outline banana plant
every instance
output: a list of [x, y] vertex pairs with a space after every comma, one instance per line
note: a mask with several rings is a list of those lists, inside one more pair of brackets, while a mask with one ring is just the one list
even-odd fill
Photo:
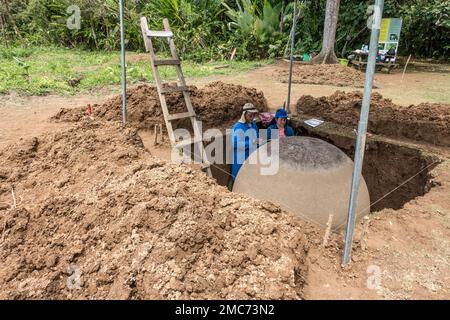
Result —
[[235, 42], [243, 44], [244, 55], [251, 50], [259, 50], [261, 56], [267, 56], [267, 52], [271, 51], [273, 55], [277, 55], [279, 50], [287, 40], [288, 34], [283, 32], [284, 22], [288, 20], [287, 16], [291, 14], [291, 10], [286, 10], [286, 7], [282, 1], [272, 5], [269, 0], [265, 0], [260, 7], [260, 1], [254, 0], [236, 0], [236, 9], [232, 8], [223, 0], [222, 5], [227, 9], [226, 14], [231, 21], [228, 25], [229, 30], [233, 31], [236, 37]]

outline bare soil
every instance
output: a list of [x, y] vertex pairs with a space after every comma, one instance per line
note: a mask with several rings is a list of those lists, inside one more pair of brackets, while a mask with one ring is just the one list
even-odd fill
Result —
[[[343, 269], [339, 266], [343, 252], [338, 249], [333, 253], [312, 249], [307, 257], [313, 262], [310, 266], [308, 282], [305, 293], [305, 299], [442, 299], [446, 300], [450, 299], [450, 201], [449, 195], [450, 177], [450, 163], [448, 160], [432, 171], [438, 185], [428, 193], [409, 202], [400, 209], [386, 209], [371, 215], [368, 224], [368, 233], [361, 242], [363, 226], [359, 225], [356, 231], [352, 262], [349, 268]], [[377, 272], [380, 286], [376, 285]]]
[[58, 123], [49, 120], [56, 112], [62, 108], [78, 108], [82, 105], [84, 109], [87, 104], [103, 103], [107, 99], [116, 95], [119, 91], [113, 88], [104, 88], [90, 94], [82, 94], [74, 96], [60, 96], [56, 95], [40, 96], [21, 96], [15, 93], [7, 95], [0, 95], [0, 147], [15, 142], [21, 138], [31, 138], [44, 133], [67, 127], [67, 123]]
[[[200, 89], [194, 86], [190, 87], [191, 100], [198, 119], [202, 121], [203, 128], [227, 128], [240, 117], [243, 105], [248, 102], [253, 103], [259, 111], [268, 111], [268, 105], [263, 93], [253, 88], [249, 88], [238, 85], [226, 84], [222, 82], [213, 82]], [[139, 129], [151, 130], [155, 124], [165, 124], [156, 87], [145, 85], [140, 85], [127, 91], [127, 104], [128, 120], [131, 125]], [[93, 115], [109, 121], [116, 121], [122, 118], [122, 95], [117, 95], [101, 105], [93, 105]], [[53, 120], [75, 122], [86, 117], [86, 107], [72, 109], [61, 109], [53, 118]], [[165, 95], [170, 114], [180, 113], [187, 111], [182, 93], [173, 93]], [[172, 122], [174, 127], [189, 128], [190, 121], [186, 119]]]
[[[203, 174], [184, 165], [174, 165], [149, 155], [134, 128], [122, 127], [119, 123], [87, 118], [76, 124], [73, 128], [22, 141], [0, 150], [1, 171], [0, 176], [0, 223], [2, 227], [0, 258], [0, 297], [4, 299], [86, 299], [90, 298], [129, 299], [248, 299], [302, 299], [308, 269], [306, 259], [309, 247], [320, 242], [320, 236], [317, 229], [282, 211], [274, 205], [231, 193]], [[76, 276], [80, 272], [80, 281], [72, 283], [80, 289], [71, 290], [66, 282]]]
[[[418, 141], [427, 142], [435, 145], [444, 146], [450, 146], [450, 104], [432, 103], [422, 103], [418, 105], [401, 106], [393, 103], [392, 100], [383, 98], [379, 93], [373, 93], [371, 101], [371, 107], [369, 116], [368, 131], [375, 134], [379, 134], [390, 137], [403, 138]], [[298, 113], [317, 117], [322, 119], [357, 129], [362, 102], [363, 93], [358, 91], [349, 93], [337, 91], [330, 96], [326, 97], [315, 98], [309, 95], [301, 97], [298, 101], [296, 107]]]
[[[292, 83], [320, 85], [330, 85], [340, 87], [350, 87], [363, 88], [364, 86], [365, 74], [362, 72], [353, 68], [344, 66], [339, 64], [317, 64], [295, 63], [293, 67], [293, 74]], [[274, 67], [273, 76], [279, 81], [286, 83], [288, 82], [289, 74], [288, 62], [281, 60], [273, 65]], [[373, 88], [377, 88], [376, 83]]]
[[[132, 299], [145, 298], [233, 298], [378, 299], [450, 299], [450, 197], [450, 149], [444, 146], [438, 149], [443, 161], [425, 177], [435, 186], [413, 197], [405, 193], [404, 202], [391, 209], [387, 204], [384, 209], [370, 216], [366, 236], [362, 239], [363, 224], [357, 226], [352, 263], [348, 268], [341, 268], [342, 235], [333, 234], [326, 249], [321, 247], [323, 232], [282, 211], [274, 205], [231, 193], [198, 171], [183, 165], [175, 165], [149, 154], [137, 132], [138, 128], [148, 129], [157, 119], [141, 125], [138, 110], [135, 120], [125, 127], [120, 124], [120, 97], [108, 102], [115, 109], [102, 113], [102, 97], [35, 97], [27, 98], [6, 96], [1, 99], [0, 143], [0, 298], [15, 299], [59, 298], [63, 299], [106, 298]], [[440, 86], [441, 74], [410, 74], [403, 85], [385, 87], [386, 81], [381, 82], [381, 91], [398, 103], [426, 102], [426, 88]], [[269, 79], [271, 66], [237, 77], [220, 77], [216, 79], [253, 86], [264, 91], [273, 110], [285, 99], [285, 85]], [[307, 92], [317, 96], [334, 92], [335, 86], [297, 85], [294, 89], [294, 99]], [[403, 162], [405, 169], [394, 174], [399, 182], [410, 179], [408, 158], [392, 157], [391, 162]], [[73, 122], [61, 114], [58, 122], [46, 120], [62, 107], [74, 107]], [[378, 287], [368, 286], [373, 274], [368, 271], [378, 266], [382, 280]], [[398, 149], [383, 148], [379, 161], [373, 164], [374, 170], [387, 153], [398, 154]], [[424, 149], [433, 154], [437, 149], [427, 141], [419, 141]], [[95, 104], [93, 120], [86, 115], [86, 103]], [[395, 83], [399, 75], [376, 75]], [[426, 163], [418, 157], [413, 171]], [[381, 168], [372, 180], [386, 173]], [[210, 82], [204, 79], [197, 84]]]
[[[419, 104], [425, 102], [448, 103], [450, 100], [450, 92], [448, 89], [450, 86], [450, 65], [441, 66], [440, 72], [417, 72], [412, 68], [408, 68], [403, 78], [401, 69], [396, 69], [393, 73], [389, 74], [382, 72], [375, 73], [375, 83], [376, 87], [375, 91], [390, 99], [395, 103], [401, 105]], [[246, 73], [230, 76], [217, 76], [195, 80], [195, 83], [202, 85], [212, 81], [220, 80], [228, 83], [239, 84], [256, 88], [262, 91], [269, 102], [269, 107], [274, 110], [283, 105], [287, 98], [287, 85], [279, 80], [277, 75], [281, 67], [277, 62]], [[295, 111], [295, 102], [303, 95], [307, 94], [316, 97], [331, 95], [337, 90], [349, 92], [354, 91], [355, 87], [359, 87], [363, 86], [363, 79], [358, 86], [344, 86], [297, 83], [293, 83], [292, 90], [291, 109]], [[288, 72], [288, 64], [284, 63], [284, 73]], [[303, 65], [296, 65], [296, 67], [302, 71]]]

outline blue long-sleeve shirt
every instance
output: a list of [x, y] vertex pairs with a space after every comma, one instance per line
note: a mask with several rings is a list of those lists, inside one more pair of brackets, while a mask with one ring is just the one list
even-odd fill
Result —
[[232, 177], [233, 181], [234, 181], [242, 165], [252, 152], [257, 149], [257, 141], [259, 136], [258, 132], [258, 128], [255, 122], [253, 122], [250, 124], [238, 122], [232, 127], [233, 135], [233, 156], [232, 173]]

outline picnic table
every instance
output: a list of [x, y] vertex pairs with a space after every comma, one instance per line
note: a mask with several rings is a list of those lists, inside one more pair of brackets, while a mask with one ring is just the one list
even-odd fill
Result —
[[[396, 62], [396, 56], [394, 55], [382, 54], [378, 54], [377, 58], [378, 57], [384, 57], [383, 61], [377, 59], [376, 65], [376, 69], [377, 71], [381, 71], [383, 69], [387, 69], [388, 74], [389, 73], [395, 68], [399, 66]], [[353, 51], [352, 54], [354, 55], [354, 59], [351, 60], [351, 64], [355, 66], [358, 70], [362, 70], [366, 68], [367, 63], [368, 59], [368, 52], [360, 51]]]

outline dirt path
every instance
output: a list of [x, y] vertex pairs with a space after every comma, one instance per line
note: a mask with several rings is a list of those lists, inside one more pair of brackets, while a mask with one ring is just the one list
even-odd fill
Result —
[[56, 95], [42, 96], [20, 96], [13, 94], [0, 96], [0, 147], [22, 138], [33, 137], [40, 134], [52, 131], [67, 125], [48, 121], [61, 107], [69, 108], [85, 106], [89, 103], [101, 103], [118, 93], [117, 88], [106, 88], [92, 94], [83, 94], [72, 96], [60, 96]]
[[[375, 79], [378, 88], [373, 91], [378, 92], [386, 98], [392, 99], [394, 103], [402, 105], [418, 104], [424, 102], [435, 102], [450, 103], [450, 97], [450, 65], [447, 72], [407, 72], [402, 83], [402, 71], [396, 71], [391, 74], [381, 73], [377, 73]], [[263, 91], [272, 110], [282, 105], [287, 98], [287, 84], [277, 80], [275, 74], [280, 69], [275, 65], [269, 65], [250, 72], [233, 76], [210, 77], [202, 79], [196, 79], [190, 80], [191, 83], [199, 85], [208, 83], [211, 79], [254, 87]], [[292, 104], [295, 104], [299, 97], [307, 94], [315, 97], [332, 95], [336, 90], [348, 91], [363, 90], [352, 87], [345, 87], [325, 85], [299, 84], [294, 83], [292, 86]]]

